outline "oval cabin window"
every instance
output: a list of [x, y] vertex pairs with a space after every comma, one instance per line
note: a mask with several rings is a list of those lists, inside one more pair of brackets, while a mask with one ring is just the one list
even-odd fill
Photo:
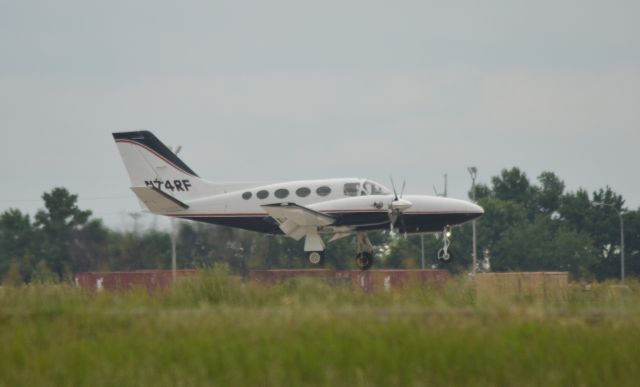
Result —
[[296, 195], [300, 197], [306, 197], [310, 195], [311, 191], [309, 188], [305, 187], [301, 187], [296, 190]]
[[282, 199], [283, 199], [289, 196], [289, 191], [286, 189], [277, 189], [274, 194], [277, 198]]
[[331, 192], [331, 188], [327, 186], [322, 186], [318, 188], [317, 187], [316, 193], [320, 196], [326, 196], [330, 194]]
[[259, 199], [264, 199], [268, 197], [269, 196], [269, 192], [266, 190], [260, 190], [262, 191], [258, 191], [256, 195]]
[[248, 200], [252, 197], [252, 193], [249, 191], [242, 193], [242, 198], [246, 200]]

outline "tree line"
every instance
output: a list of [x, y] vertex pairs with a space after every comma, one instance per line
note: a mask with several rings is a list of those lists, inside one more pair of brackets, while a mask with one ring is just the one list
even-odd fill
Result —
[[[624, 199], [608, 186], [590, 193], [582, 189], [566, 193], [564, 182], [552, 172], [542, 172], [533, 183], [520, 169], [513, 167], [491, 178], [490, 183], [476, 185], [476, 200], [486, 211], [477, 222], [477, 248], [479, 261], [487, 257], [493, 271], [569, 271], [574, 279], [596, 279], [619, 278], [621, 254], [619, 216], [622, 212], [625, 229], [626, 273], [631, 276], [640, 275], [640, 211], [626, 209]], [[32, 217], [16, 209], [9, 209], [0, 214], [0, 278], [13, 283], [70, 280], [75, 272], [151, 269], [169, 269], [171, 262], [171, 236], [169, 231], [153, 229], [142, 232], [109, 229], [89, 211], [80, 209], [77, 203], [78, 196], [63, 188], [56, 188], [42, 195], [44, 207]], [[201, 268], [224, 262], [236, 273], [245, 274], [251, 269], [308, 267], [302, 243], [283, 236], [274, 236], [194, 222], [179, 221], [177, 235], [178, 268]], [[438, 263], [434, 256], [442, 242], [432, 235], [398, 235], [383, 231], [369, 233], [377, 251], [376, 268], [420, 268], [423, 250], [427, 266], [446, 268], [457, 274], [470, 271], [472, 259], [471, 225], [455, 228], [451, 247], [454, 257], [450, 264]], [[330, 243], [326, 257], [327, 265], [339, 269], [354, 268], [355, 241], [350, 237]]]

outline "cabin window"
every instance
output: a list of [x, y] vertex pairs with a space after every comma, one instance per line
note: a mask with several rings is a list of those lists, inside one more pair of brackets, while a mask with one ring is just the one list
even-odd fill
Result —
[[308, 187], [301, 187], [296, 190], [296, 195], [300, 197], [306, 197], [310, 195], [311, 191]]
[[316, 193], [320, 196], [326, 196], [330, 194], [331, 192], [331, 188], [327, 186], [322, 186], [318, 188], [317, 187]]
[[275, 191], [274, 195], [278, 198], [281, 199], [283, 199], [289, 196], [289, 191], [286, 189], [282, 188]]
[[242, 198], [246, 200], [249, 200], [252, 196], [252, 192], [248, 191], [242, 194]]
[[358, 183], [345, 183], [344, 186], [344, 195], [347, 196], [358, 196], [360, 192], [360, 184]]
[[266, 190], [261, 190], [257, 192], [256, 196], [260, 199], [265, 199], [269, 196], [269, 192]]

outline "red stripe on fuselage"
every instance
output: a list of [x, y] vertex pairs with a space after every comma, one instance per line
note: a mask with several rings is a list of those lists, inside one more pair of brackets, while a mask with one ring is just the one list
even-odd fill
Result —
[[270, 215], [266, 213], [229, 213], [215, 214], [197, 213], [192, 214], [165, 214], [169, 216], [182, 217], [265, 217]]
[[[220, 213], [216, 214], [198, 213], [192, 214], [165, 214], [169, 216], [182, 217], [264, 217], [271, 216], [267, 213]], [[373, 213], [386, 213], [387, 211], [353, 210], [328, 210], [319, 212], [324, 213], [362, 213], [366, 212]], [[466, 211], [459, 211], [455, 212], [406, 212], [402, 214], [407, 215], [425, 215], [448, 214], [469, 213]]]

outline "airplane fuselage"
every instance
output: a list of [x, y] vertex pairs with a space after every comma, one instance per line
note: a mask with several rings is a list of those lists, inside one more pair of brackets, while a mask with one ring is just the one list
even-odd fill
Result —
[[[282, 234], [279, 224], [263, 209], [263, 205], [294, 203], [328, 215], [336, 219], [335, 223], [322, 229], [322, 233], [330, 233], [342, 230], [362, 231], [389, 228], [389, 206], [395, 196], [379, 184], [365, 179], [352, 178], [350, 179], [336, 179], [293, 181], [265, 185], [247, 184], [250, 188], [215, 195], [190, 202], [190, 208], [178, 214], [167, 213], [166, 215], [225, 226], [235, 227], [253, 231], [275, 234]], [[399, 231], [410, 233], [441, 231], [447, 225], [457, 225], [482, 215], [482, 209], [473, 203], [456, 199], [424, 195], [405, 195], [403, 198], [411, 202], [411, 207], [403, 212], [403, 224], [398, 225]], [[374, 184], [382, 189], [373, 194], [362, 189], [365, 184]]]
[[304, 250], [309, 253], [309, 261], [313, 264], [321, 264], [326, 246], [321, 234], [333, 234], [331, 241], [355, 233], [357, 244], [356, 264], [366, 270], [373, 263], [373, 247], [366, 235], [367, 231], [379, 229], [394, 229], [404, 233], [432, 232], [443, 231], [444, 247], [437, 253], [440, 259], [446, 260], [450, 258], [448, 251], [450, 228], [481, 216], [484, 209], [468, 201], [425, 195], [399, 195], [375, 181], [359, 178], [290, 181], [275, 183], [214, 183], [201, 178], [151, 133], [147, 131], [113, 133], [114, 137], [132, 183], [132, 189], [144, 209], [156, 214], [273, 234], [283, 234], [296, 240], [305, 239]]

